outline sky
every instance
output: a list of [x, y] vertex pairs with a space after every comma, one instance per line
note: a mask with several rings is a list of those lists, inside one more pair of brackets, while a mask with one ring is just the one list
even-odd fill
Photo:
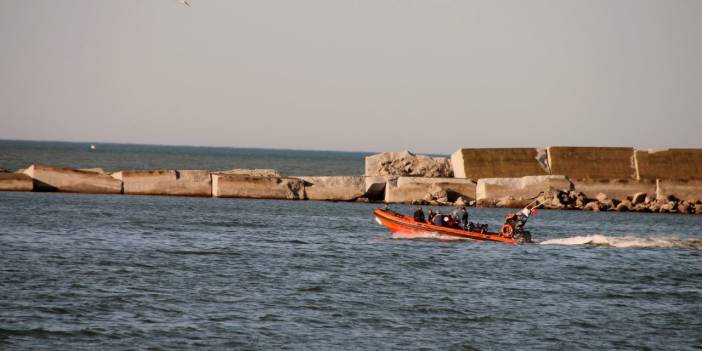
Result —
[[666, 0], [483, 0], [362, 0], [348, 1], [326, 0], [190, 0], [191, 8], [171, 0], [0, 0], [0, 139], [50, 140], [356, 151], [400, 151], [449, 154], [461, 147], [626, 146], [641, 148], [702, 147], [702, 1]]

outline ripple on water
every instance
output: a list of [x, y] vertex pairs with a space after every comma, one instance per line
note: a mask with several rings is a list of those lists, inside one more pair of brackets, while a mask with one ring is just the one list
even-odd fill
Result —
[[[519, 246], [470, 241], [396, 240], [372, 220], [372, 205], [349, 203], [193, 199], [160, 197], [122, 197], [0, 193], [0, 311], [0, 343], [10, 349], [191, 349], [196, 348], [281, 349], [453, 349], [457, 350], [486, 349], [694, 349], [702, 325], [699, 302], [702, 297], [702, 272], [700, 268], [702, 216], [643, 216], [544, 211], [529, 224], [542, 245]], [[503, 210], [473, 209], [471, 215], [478, 218], [502, 218]], [[652, 222], [650, 233], [631, 235], [628, 231], [633, 222]], [[580, 228], [595, 235], [571, 233], [574, 222]]]

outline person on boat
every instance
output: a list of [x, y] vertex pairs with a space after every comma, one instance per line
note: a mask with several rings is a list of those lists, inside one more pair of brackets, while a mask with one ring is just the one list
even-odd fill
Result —
[[456, 210], [452, 211], [450, 215], [444, 218], [446, 225], [452, 228], [461, 229], [460, 220], [459, 216], [458, 218], [458, 213]]
[[517, 212], [508, 214], [506, 217], [506, 221], [501, 230], [500, 233], [504, 236], [512, 237], [516, 235], [522, 236], [526, 235], [528, 237], [527, 241], [530, 241], [530, 234], [523, 229], [530, 215], [536, 213], [536, 208], [528, 209], [530, 208], [525, 208]]
[[433, 219], [435, 215], [435, 214], [434, 210], [430, 208], [428, 212], [427, 221], [429, 223], [433, 223]]
[[456, 209], [452, 211], [451, 216], [455, 222], [456, 223], [456, 227], [462, 229], [466, 229], [468, 225], [468, 213], [464, 205], [460, 209]]
[[414, 220], [418, 222], [424, 222], [426, 221], [424, 213], [422, 208], [420, 207], [418, 207], [416, 211], [414, 213]]
[[444, 222], [443, 215], [439, 212], [441, 211], [437, 210], [432, 220], [433, 224], [439, 226], [444, 226], [445, 223]]
[[445, 227], [446, 226], [452, 228], [459, 228], [458, 223], [458, 222], [452, 215], [448, 215], [443, 217]]
[[459, 211], [458, 213], [459, 217], [459, 222], [462, 229], [463, 229], [467, 228], [469, 220], [469, 214], [465, 206], [462, 206]]

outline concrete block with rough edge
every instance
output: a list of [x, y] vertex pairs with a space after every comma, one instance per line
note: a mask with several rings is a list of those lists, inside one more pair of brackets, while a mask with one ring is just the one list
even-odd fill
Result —
[[363, 176], [303, 176], [298, 178], [303, 180], [305, 184], [305, 198], [309, 200], [344, 201], [352, 201], [364, 196], [365, 192], [365, 180]]
[[547, 147], [548, 163], [552, 174], [558, 174], [567, 176], [571, 179], [635, 179], [634, 152], [633, 148], [625, 147]]
[[569, 191], [573, 189], [573, 185], [567, 177], [562, 175], [546, 175], [542, 176], [529, 176], [517, 178], [486, 178], [477, 180], [476, 195], [476, 201], [479, 206], [494, 206], [501, 200], [509, 198], [519, 203], [528, 202], [537, 196], [540, 192], [557, 191], [562, 190]]
[[636, 177], [640, 180], [646, 179], [649, 180], [661, 179], [678, 180], [687, 180], [702, 179], [702, 149], [669, 149], [657, 150], [652, 149], [648, 150], [635, 150], [635, 157]]
[[528, 148], [464, 148], [458, 150], [451, 155], [451, 163], [455, 178], [468, 178], [472, 179], [489, 178], [520, 177], [524, 176], [545, 175], [550, 174], [547, 162], [546, 149]]
[[253, 176], [233, 174], [212, 174], [212, 193], [213, 197], [243, 198], [264, 199], [276, 199], [299, 200], [305, 199], [305, 185], [302, 179], [286, 177]]
[[127, 170], [113, 173], [111, 176], [123, 182], [123, 193], [130, 195], [150, 195], [183, 196], [208, 197], [212, 196], [212, 183], [209, 171], [205, 170]]
[[0, 191], [33, 191], [33, 179], [26, 174], [20, 173], [0, 172]]
[[702, 200], [702, 180], [657, 180], [656, 199], [665, 199], [666, 197], [671, 195], [681, 200], [686, 200], [694, 202]]
[[452, 177], [453, 175], [450, 162], [448, 158], [438, 157], [433, 157], [422, 155], [416, 155], [408, 151], [400, 152], [386, 152], [365, 157], [365, 176], [405, 176], [428, 177]]
[[89, 171], [84, 171], [33, 164], [22, 172], [33, 179], [35, 191], [50, 191], [80, 193], [111, 194], [118, 194], [122, 193], [122, 182], [108, 175]]
[[448, 197], [448, 201], [453, 202], [460, 196], [466, 199], [471, 200], [475, 199], [475, 193], [476, 185], [475, 181], [468, 179], [446, 178], [401, 177], [389, 180], [386, 185], [385, 194], [385, 203], [411, 203], [417, 201], [422, 201], [432, 190], [432, 188], [438, 188], [446, 191]]

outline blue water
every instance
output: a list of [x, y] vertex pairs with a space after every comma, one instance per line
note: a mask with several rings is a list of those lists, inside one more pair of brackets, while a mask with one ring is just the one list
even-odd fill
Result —
[[[53, 193], [0, 193], [0, 349], [17, 350], [58, 349], [62, 350], [129, 349], [397, 350], [418, 349], [457, 350], [696, 350], [702, 346], [702, 216], [691, 215], [542, 211], [528, 223], [539, 244], [519, 246], [487, 242], [395, 239], [370, 216], [374, 207], [368, 204], [195, 198], [84, 195]], [[472, 219], [498, 225], [506, 210], [470, 208]], [[394, 206], [396, 210], [409, 213], [410, 207]]]
[[108, 171], [139, 169], [186, 169], [227, 170], [237, 168], [271, 168], [279, 170], [283, 175], [362, 175], [364, 171], [364, 158], [371, 153], [357, 152], [318, 151], [237, 148], [219, 147], [170, 146], [126, 144], [96, 144], [96, 149], [90, 150], [90, 143], [49, 142], [0, 140], [0, 167], [12, 171], [23, 168], [35, 163], [70, 168], [102, 168]]

